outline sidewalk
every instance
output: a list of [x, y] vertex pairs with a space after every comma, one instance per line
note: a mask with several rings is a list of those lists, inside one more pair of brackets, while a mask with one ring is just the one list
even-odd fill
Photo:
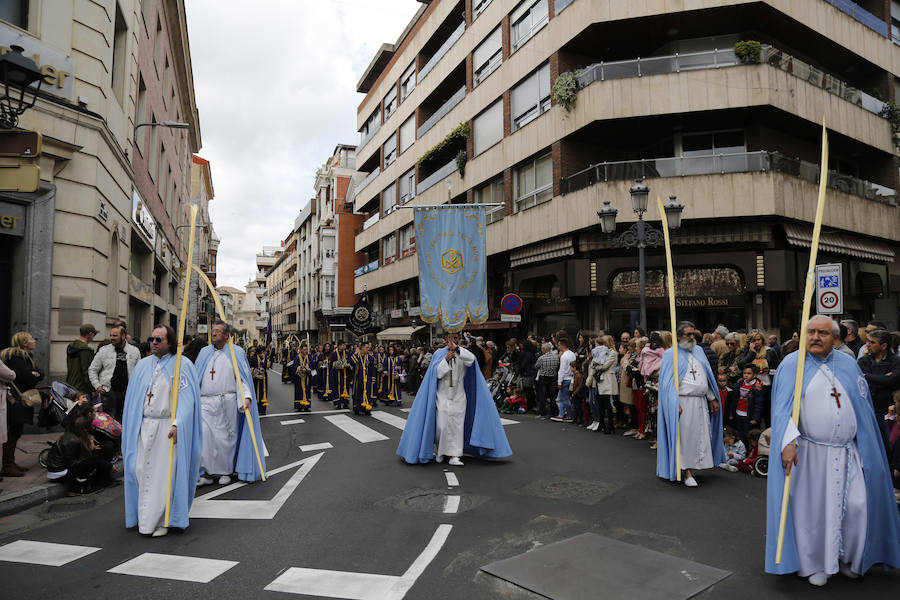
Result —
[[47, 446], [46, 442], [58, 439], [60, 432], [40, 433], [22, 435], [17, 443], [16, 460], [18, 465], [29, 469], [23, 477], [4, 477], [0, 484], [0, 517], [16, 513], [44, 502], [64, 496], [67, 492], [67, 485], [52, 483], [47, 479], [47, 471], [37, 463], [39, 454]]

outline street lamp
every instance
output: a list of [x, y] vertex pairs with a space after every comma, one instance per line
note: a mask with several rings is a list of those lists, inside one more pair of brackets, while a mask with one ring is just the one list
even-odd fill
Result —
[[142, 127], [164, 127], [174, 129], [188, 129], [192, 126], [189, 123], [167, 120], [160, 122], [154, 122], [140, 123], [134, 126], [134, 130], [133, 137], [136, 137], [137, 130]]
[[[0, 56], [0, 84], [3, 94], [0, 98], [0, 128], [9, 129], [16, 127], [19, 116], [34, 105], [44, 76], [41, 72], [36, 63], [22, 54], [24, 49], [17, 45], [11, 45], [9, 51]], [[31, 95], [30, 102], [26, 97], [26, 89]], [[27, 88], [36, 82], [36, 88]]]
[[[648, 246], [657, 246], [664, 242], [663, 232], [644, 222], [643, 217], [648, 208], [649, 188], [643, 184], [642, 179], [638, 179], [629, 191], [631, 198], [633, 211], [639, 219], [619, 236], [612, 240], [612, 246], [628, 248], [638, 247], [639, 257], [640, 317], [640, 328], [646, 332], [646, 285], [644, 248]], [[602, 207], [597, 212], [603, 234], [614, 235], [616, 231], [616, 218], [618, 210], [610, 205], [610, 200], [605, 200]], [[675, 196], [670, 196], [664, 208], [668, 228], [672, 230], [680, 228], [684, 205], [678, 202]]]

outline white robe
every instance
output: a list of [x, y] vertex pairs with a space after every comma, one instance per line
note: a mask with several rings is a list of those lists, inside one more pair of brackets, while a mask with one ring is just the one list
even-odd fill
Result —
[[[200, 472], [208, 474], [227, 475], [234, 472], [237, 439], [240, 423], [242, 402], [244, 397], [252, 397], [249, 388], [241, 382], [243, 394], [241, 398], [236, 397], [235, 376], [229, 353], [224, 349], [214, 351], [202, 376], [200, 387], [201, 398], [202, 446], [200, 462]], [[210, 374], [214, 369], [215, 375]]]
[[436, 429], [435, 440], [437, 447], [436, 455], [443, 456], [458, 457], [462, 455], [464, 444], [464, 425], [467, 403], [464, 385], [465, 370], [475, 362], [475, 355], [463, 348], [458, 348], [458, 358], [453, 360], [452, 366], [445, 359], [441, 359], [440, 363], [437, 367]]
[[679, 403], [682, 412], [679, 418], [679, 432], [682, 469], [708, 469], [714, 466], [713, 462], [710, 435], [710, 420], [708, 404], [709, 387], [706, 372], [693, 356], [689, 354], [688, 367], [682, 380], [679, 385]]
[[[169, 443], [168, 434], [171, 424], [171, 387], [169, 377], [158, 363], [151, 377], [148, 393], [143, 397], [144, 404], [135, 463], [135, 474], [138, 484], [138, 521], [139, 533], [150, 534], [158, 527], [163, 525], [169, 476]], [[174, 480], [177, 461], [172, 460], [172, 479]]]
[[[857, 423], [849, 395], [827, 365], [821, 365], [804, 392], [801, 401], [799, 430], [793, 421], [789, 422], [780, 446], [781, 450], [798, 438], [798, 463], [792, 470], [791, 505], [799, 565], [798, 574], [804, 578], [820, 571], [830, 575], [839, 572], [839, 562], [848, 563], [854, 573], [860, 573], [867, 527], [866, 490], [856, 441]], [[841, 396], [840, 409], [832, 393], [832, 378], [834, 387]]]

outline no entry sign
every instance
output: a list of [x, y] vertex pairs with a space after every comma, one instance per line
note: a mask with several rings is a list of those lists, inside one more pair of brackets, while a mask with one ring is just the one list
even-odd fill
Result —
[[816, 266], [816, 310], [817, 314], [843, 314], [842, 275], [842, 266], [839, 262], [832, 264], [824, 264]]
[[521, 297], [513, 293], [505, 295], [501, 300], [501, 312], [505, 314], [517, 314], [522, 310], [523, 302]]

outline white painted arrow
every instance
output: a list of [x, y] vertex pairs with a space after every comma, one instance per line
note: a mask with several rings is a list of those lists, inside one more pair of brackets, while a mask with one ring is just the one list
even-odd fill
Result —
[[192, 518], [245, 519], [273, 519], [280, 509], [306, 476], [312, 469], [324, 453], [320, 453], [269, 471], [266, 478], [295, 467], [300, 467], [279, 490], [271, 500], [214, 500], [219, 496], [247, 485], [243, 482], [231, 484], [194, 499], [189, 515]]

